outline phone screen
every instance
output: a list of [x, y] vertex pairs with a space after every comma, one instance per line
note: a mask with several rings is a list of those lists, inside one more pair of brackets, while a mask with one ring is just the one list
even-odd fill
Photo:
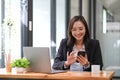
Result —
[[80, 56], [81, 54], [84, 58], [85, 57], [86, 51], [79, 51], [77, 55]]

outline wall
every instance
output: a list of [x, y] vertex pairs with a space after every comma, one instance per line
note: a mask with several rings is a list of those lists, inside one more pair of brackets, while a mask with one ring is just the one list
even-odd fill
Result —
[[44, 1], [38, 0], [33, 0], [33, 28], [34, 26], [33, 31], [33, 46], [35, 47], [39, 47], [43, 46], [46, 47], [50, 47], [50, 1], [48, 0], [42, 0]]
[[56, 7], [57, 5], [56, 10], [56, 52], [58, 50], [60, 43], [60, 42], [64, 37], [65, 39], [66, 33], [65, 35], [66, 32], [65, 23], [66, 25], [65, 20], [66, 20], [65, 13], [65, 0], [56, 0]]
[[115, 22], [120, 22], [120, 14], [119, 13], [117, 14], [118, 13], [113, 13]]
[[[103, 69], [107, 70], [105, 69], [115, 70], [116, 74], [115, 72], [115, 76], [120, 76], [120, 72], [117, 71], [119, 71], [118, 68], [120, 65], [120, 54], [119, 56], [120, 51], [120, 47], [116, 47], [117, 44], [118, 46], [118, 42], [120, 39], [120, 32], [109, 32], [103, 33], [103, 12], [102, 14], [103, 4], [98, 0], [97, 0], [96, 13], [96, 40], [97, 38], [100, 42], [102, 53], [104, 67], [103, 65]], [[109, 25], [108, 27], [110, 27]]]
[[79, 0], [71, 0], [71, 11], [70, 15], [71, 13], [71, 18], [77, 15], [79, 15]]
[[[76, 15], [79, 15], [79, 0], [71, 0], [71, 18]], [[89, 0], [82, 0], [82, 14], [85, 18], [88, 23], [89, 18], [88, 13], [89, 15], [89, 7], [88, 9], [89, 5]]]
[[82, 0], [82, 14], [85, 18], [88, 24], [89, 17], [88, 15], [89, 13], [89, 0]]

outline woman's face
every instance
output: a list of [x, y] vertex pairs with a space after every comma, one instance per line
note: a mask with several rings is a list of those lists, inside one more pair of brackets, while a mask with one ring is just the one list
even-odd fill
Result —
[[72, 36], [78, 41], [84, 40], [83, 39], [85, 35], [85, 31], [86, 32], [84, 24], [80, 21], [76, 21], [73, 25], [73, 27], [71, 31], [72, 32]]

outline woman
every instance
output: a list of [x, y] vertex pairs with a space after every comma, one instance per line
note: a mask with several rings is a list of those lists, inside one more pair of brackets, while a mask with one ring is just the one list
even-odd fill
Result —
[[[87, 23], [83, 16], [76, 16], [72, 18], [70, 22], [68, 27], [68, 31], [67, 38], [63, 39], [62, 40], [59, 47], [58, 52], [54, 60], [53, 68], [56, 69], [64, 70], [69, 69], [73, 71], [91, 71], [91, 65], [96, 64], [96, 65], [100, 65], [100, 69], [102, 70], [102, 67], [103, 65], [101, 51], [99, 43], [99, 41], [97, 40], [90, 39], [90, 36]], [[86, 51], [85, 57], [81, 56], [82, 55], [78, 56], [77, 55], [78, 51]]]

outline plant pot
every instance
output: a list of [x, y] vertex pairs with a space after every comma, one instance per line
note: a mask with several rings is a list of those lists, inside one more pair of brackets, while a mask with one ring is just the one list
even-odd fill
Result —
[[23, 73], [27, 72], [27, 68], [19, 67], [15, 67], [16, 72], [19, 73]]

